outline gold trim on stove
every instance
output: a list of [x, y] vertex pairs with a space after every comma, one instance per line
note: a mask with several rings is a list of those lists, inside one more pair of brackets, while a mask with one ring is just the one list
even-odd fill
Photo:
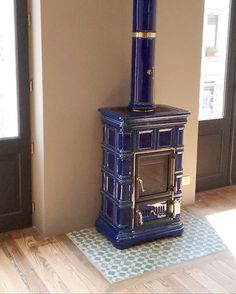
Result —
[[143, 110], [139, 109], [131, 109], [131, 111], [136, 112], [146, 112], [144, 113], [153, 112], [156, 110], [154, 109], [141, 109]]
[[172, 128], [167, 128], [163, 129], [159, 129], [159, 133], [160, 132], [172, 131]]
[[155, 32], [133, 32], [132, 35], [132, 37], [137, 38], [148, 38], [155, 39], [157, 35]]
[[[137, 211], [135, 210], [136, 202], [136, 159], [137, 155], [144, 154], [159, 153], [166, 152], [173, 152], [172, 154], [170, 153], [171, 159], [171, 172], [170, 170], [171, 178], [170, 183], [171, 187], [174, 187], [175, 185], [175, 168], [176, 152], [176, 148], [172, 148], [164, 148], [156, 150], [152, 150], [140, 151], [133, 153], [133, 159], [134, 157], [133, 164], [133, 179], [132, 183], [133, 187], [132, 198], [132, 208], [133, 212], [132, 225], [133, 230], [135, 227], [135, 220]], [[174, 192], [170, 191], [171, 192], [171, 196], [172, 202], [174, 199]]]

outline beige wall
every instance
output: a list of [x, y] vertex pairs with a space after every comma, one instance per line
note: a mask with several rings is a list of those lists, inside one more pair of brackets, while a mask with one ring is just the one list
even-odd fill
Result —
[[[55, 234], [93, 225], [98, 214], [100, 206], [100, 187], [101, 178], [100, 174], [101, 154], [100, 144], [101, 138], [101, 125], [97, 108], [102, 106], [127, 105], [129, 101], [130, 91], [130, 55], [131, 45], [130, 34], [131, 28], [132, 0], [41, 0], [42, 68], [42, 103], [43, 111], [41, 124], [37, 117], [34, 108], [38, 106], [35, 100], [32, 108], [33, 120], [36, 125], [33, 129], [33, 136], [36, 141], [36, 153], [33, 159], [33, 182], [36, 205], [35, 223], [45, 235]], [[192, 186], [184, 188], [184, 202], [188, 203], [194, 200], [196, 157], [198, 93], [203, 0], [159, 0], [159, 25], [157, 102], [168, 103], [192, 110], [192, 114], [186, 134], [185, 173], [192, 176]], [[39, 171], [40, 163], [37, 159], [37, 148], [41, 149], [43, 144], [43, 165]], [[37, 11], [38, 0], [32, 0], [33, 8]], [[33, 59], [38, 59], [37, 50], [34, 50]], [[37, 126], [43, 133], [37, 134]], [[38, 99], [36, 94], [33, 99]]]
[[197, 149], [198, 127], [198, 112], [199, 96], [201, 51], [204, 7], [204, 0], [159, 0], [158, 13], [158, 31], [159, 41], [157, 49], [157, 99], [158, 103], [167, 104], [186, 109], [192, 111], [186, 128], [184, 141], [185, 147], [183, 167], [184, 167], [184, 175], [190, 175], [191, 185], [183, 187], [183, 204], [185, 205], [193, 203], [195, 198], [196, 170]]
[[[43, 209], [35, 216], [35, 223], [45, 235], [63, 232], [82, 227], [93, 225], [100, 207], [100, 194], [101, 178], [100, 174], [101, 152], [100, 146], [101, 140], [101, 126], [99, 114], [97, 109], [102, 106], [127, 104], [129, 96], [130, 60], [130, 40], [129, 31], [131, 24], [131, 2], [126, 0], [69, 0], [41, 0], [43, 85], [43, 124], [44, 138], [36, 140], [36, 152], [33, 158], [33, 178], [34, 194], [36, 195], [39, 189], [39, 177], [37, 155], [37, 150], [41, 142], [44, 146], [44, 154], [43, 191], [39, 191], [44, 203]], [[41, 201], [40, 197], [36, 197], [36, 212]], [[37, 1], [32, 0], [33, 8], [38, 9]], [[43, 218], [45, 226], [41, 225], [38, 220]], [[33, 117], [34, 122], [38, 120]], [[38, 58], [36, 53], [34, 58]]]

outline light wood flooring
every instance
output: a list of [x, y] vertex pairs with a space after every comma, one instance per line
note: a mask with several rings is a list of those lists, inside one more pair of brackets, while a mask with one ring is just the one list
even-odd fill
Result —
[[[26, 229], [28, 230], [16, 231], [0, 235], [0, 293], [26, 293], [30, 292], [37, 293], [41, 292], [46, 293], [50, 292], [53, 293], [236, 293], [236, 258], [229, 250], [192, 261], [169, 267], [159, 271], [150, 272], [139, 277], [116, 284], [110, 285], [103, 277], [87, 260], [72, 242], [64, 235], [58, 236], [53, 238], [43, 239], [34, 229]], [[233, 208], [236, 212], [236, 186], [209, 191], [202, 193], [198, 193], [195, 205], [187, 207], [187, 210], [202, 217], [218, 213], [226, 213], [230, 211], [234, 213]], [[236, 233], [236, 222], [227, 225], [232, 229], [232, 238]]]

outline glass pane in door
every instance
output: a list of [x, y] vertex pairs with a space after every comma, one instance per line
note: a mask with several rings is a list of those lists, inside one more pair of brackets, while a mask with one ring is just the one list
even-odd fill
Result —
[[140, 197], [167, 192], [169, 187], [169, 155], [151, 154], [145, 155], [139, 155], [137, 159], [137, 182], [139, 194]]
[[0, 0], [0, 139], [3, 138], [18, 137], [18, 109], [17, 88], [16, 65], [16, 44], [15, 40], [16, 36], [15, 29], [14, 0]]
[[225, 88], [226, 82], [225, 83], [228, 46], [229, 28], [230, 18], [229, 20], [229, 15], [231, 4], [231, 0], [205, 0], [204, 24], [203, 33], [202, 61], [201, 66], [200, 98], [199, 116], [199, 120], [206, 120], [223, 118], [224, 114]]

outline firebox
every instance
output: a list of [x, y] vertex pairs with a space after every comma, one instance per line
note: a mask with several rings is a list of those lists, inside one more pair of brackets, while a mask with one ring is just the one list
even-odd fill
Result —
[[164, 237], [181, 235], [183, 231], [183, 225], [180, 218], [180, 206], [182, 194], [181, 183], [183, 173], [182, 158], [184, 149], [183, 142], [183, 134], [189, 111], [165, 105], [154, 105], [153, 100], [153, 86], [155, 69], [154, 64], [156, 29], [156, 12], [157, 0], [134, 0], [134, 13], [132, 47], [131, 100], [128, 107], [99, 108], [103, 124], [103, 138], [102, 147], [103, 151], [102, 174], [102, 187], [101, 191], [102, 201], [100, 215], [96, 222], [96, 228], [110, 240], [115, 247], [122, 249], [141, 243]]

